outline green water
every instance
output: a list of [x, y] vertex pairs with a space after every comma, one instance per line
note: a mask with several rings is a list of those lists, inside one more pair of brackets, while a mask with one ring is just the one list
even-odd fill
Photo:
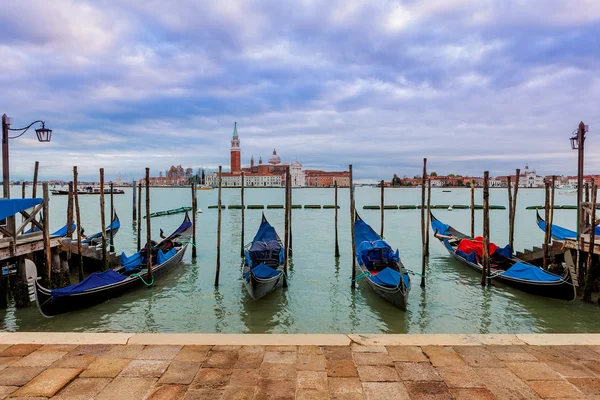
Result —
[[[438, 241], [432, 238], [425, 290], [420, 288], [418, 278], [414, 279], [407, 312], [400, 312], [359, 283], [356, 292], [351, 292], [351, 252], [348, 190], [340, 189], [339, 234], [341, 256], [337, 261], [334, 256], [334, 210], [293, 210], [293, 257], [288, 290], [279, 290], [256, 302], [249, 299], [240, 277], [241, 210], [223, 210], [220, 287], [214, 288], [217, 210], [207, 208], [217, 202], [217, 191], [197, 191], [199, 207], [205, 212], [198, 215], [197, 238], [198, 258], [193, 262], [189, 251], [184, 264], [160, 280], [150, 289], [143, 288], [94, 307], [49, 319], [42, 317], [35, 308], [1, 310], [3, 330], [75, 331], [275, 333], [470, 333], [561, 332], [600, 332], [600, 311], [596, 305], [547, 299], [526, 294], [507, 287], [481, 288], [479, 275], [451, 259]], [[405, 267], [417, 271], [421, 269], [420, 210], [386, 211], [385, 237], [393, 247], [398, 247]], [[530, 248], [543, 242], [543, 233], [535, 225], [535, 211], [524, 210], [526, 206], [543, 204], [544, 190], [519, 190], [515, 240], [516, 249]], [[132, 221], [132, 192], [126, 189], [126, 194], [114, 196], [115, 206], [121, 220], [121, 229], [116, 238], [117, 252], [132, 253], [137, 243]], [[189, 189], [151, 189], [152, 212], [190, 205], [191, 193]], [[362, 210], [362, 206], [379, 204], [380, 191], [374, 188], [356, 188], [356, 205], [363, 219], [379, 231], [379, 211]], [[82, 223], [88, 234], [100, 230], [99, 197], [81, 196]], [[294, 189], [294, 204], [334, 204], [334, 189]], [[284, 189], [246, 189], [246, 204], [284, 204]], [[432, 192], [432, 204], [470, 204], [469, 189], [453, 189], [449, 194], [435, 188]], [[491, 215], [491, 239], [500, 245], [507, 242], [507, 210], [492, 210]], [[462, 231], [469, 231], [469, 210], [435, 210], [436, 217]], [[420, 204], [421, 189], [387, 189], [386, 204]], [[66, 196], [50, 196], [52, 229], [64, 225], [66, 210]], [[159, 229], [169, 232], [178, 226], [183, 218], [181, 214], [152, 219], [152, 233], [157, 239]], [[246, 243], [250, 242], [260, 222], [261, 210], [246, 210]], [[556, 210], [555, 223], [573, 229], [575, 210]], [[263, 210], [279, 233], [283, 233], [283, 210]], [[238, 189], [223, 189], [223, 205], [240, 204], [240, 194]], [[507, 205], [507, 189], [491, 190], [490, 204]], [[556, 204], [575, 204], [575, 196], [557, 194]], [[481, 211], [476, 211], [476, 233], [481, 233]], [[476, 192], [476, 202], [481, 205], [482, 191]], [[14, 188], [13, 196], [20, 196], [20, 188]]]

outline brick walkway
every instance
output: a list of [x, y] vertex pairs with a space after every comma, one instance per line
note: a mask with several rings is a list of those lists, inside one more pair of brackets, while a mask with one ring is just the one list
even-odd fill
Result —
[[48, 345], [16, 344], [0, 346], [0, 398], [13, 397], [71, 399], [251, 399], [353, 399], [507, 399], [566, 398], [600, 399], [600, 346], [423, 346], [267, 346], [83, 345]]

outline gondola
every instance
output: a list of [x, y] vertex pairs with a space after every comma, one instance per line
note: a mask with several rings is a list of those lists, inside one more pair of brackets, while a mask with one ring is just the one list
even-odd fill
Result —
[[[574, 300], [576, 296], [576, 290], [572, 282], [571, 272], [567, 268], [562, 277], [546, 271], [541, 268], [527, 263], [513, 256], [509, 245], [501, 248], [490, 242], [490, 251], [491, 273], [490, 278], [494, 280], [531, 294], [564, 300]], [[452, 227], [440, 222], [431, 212], [431, 226], [435, 233], [435, 237], [441, 242], [452, 257], [464, 265], [480, 273], [483, 271], [481, 256], [483, 251], [483, 237], [472, 238], [460, 232]]]
[[[110, 225], [105, 228], [106, 234], [106, 238], [110, 238], [111, 232], [112, 230], [112, 237], [115, 237], [120, 227], [120, 221], [115, 210], [114, 217]], [[102, 243], [102, 232], [99, 232], [92, 235], [85, 237], [81, 242], [85, 244], [86, 243], [96, 246]]]
[[282, 268], [284, 259], [284, 249], [280, 239], [275, 230], [269, 223], [263, 213], [261, 224], [251, 244], [244, 252], [245, 256], [242, 262], [242, 278], [246, 288], [251, 297], [255, 300], [262, 298], [277, 287], [285, 278]]
[[[65, 225], [56, 231], [50, 234], [51, 237], [64, 237], [67, 235], [68, 225], [69, 224], [65, 224]], [[24, 232], [24, 234], [28, 234], [36, 232], [39, 232], [40, 230], [37, 226], [33, 226], [35, 227]], [[76, 232], [76, 227], [75, 223], [72, 223], [71, 226], [72, 232]]]
[[408, 298], [411, 286], [410, 278], [400, 259], [398, 250], [394, 251], [388, 243], [384, 240], [356, 213], [354, 228], [354, 237], [357, 263], [356, 268], [358, 282], [365, 282], [377, 294], [401, 310], [406, 311]]
[[[553, 239], [558, 240], [564, 240], [568, 238], [576, 240], [577, 236], [577, 232], [562, 227], [554, 224], [552, 224], [551, 229], [551, 235]], [[536, 212], [537, 222], [538, 227], [544, 232], [546, 228], [546, 223], [539, 214], [539, 212]], [[595, 235], [600, 236], [600, 226], [595, 227]]]
[[172, 269], [180, 263], [189, 244], [178, 242], [183, 235], [189, 235], [192, 226], [187, 212], [183, 223], [169, 236], [152, 247], [152, 269], [153, 279], [149, 277], [144, 249], [130, 257], [122, 256], [122, 265], [117, 268], [97, 273], [93, 273], [79, 283], [59, 289], [48, 289], [40, 285], [35, 264], [29, 260], [26, 260], [26, 270], [30, 293], [34, 293], [35, 300], [41, 313], [48, 317], [92, 306], [121, 295], [139, 287], [152, 285], [155, 279]]

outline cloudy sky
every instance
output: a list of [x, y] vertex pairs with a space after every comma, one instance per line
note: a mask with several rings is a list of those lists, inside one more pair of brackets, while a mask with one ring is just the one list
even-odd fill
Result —
[[148, 165], [156, 173], [174, 164], [195, 167], [229, 166], [229, 140], [236, 120], [242, 144], [242, 163], [248, 163], [251, 155], [267, 158], [275, 147], [284, 161], [300, 160], [306, 168], [344, 169], [352, 162], [358, 178], [390, 179], [393, 173], [412, 176], [420, 172], [423, 157], [428, 157], [431, 171], [481, 175], [486, 168], [494, 175], [506, 174], [527, 163], [541, 174], [575, 174], [577, 153], [571, 150], [568, 138], [581, 119], [590, 126], [586, 155], [588, 172], [600, 173], [600, 143], [594, 132], [600, 132], [600, 0], [376, 0], [280, 1], [114, 0], [85, 1], [57, 0], [7, 0], [0, 11], [0, 112], [13, 117], [14, 128], [42, 118], [55, 131], [51, 144], [37, 143], [33, 133], [11, 141], [11, 178], [30, 178], [35, 160], [42, 162], [41, 179], [69, 178], [73, 165], [79, 165], [81, 178], [97, 179], [98, 167], [105, 167], [109, 180], [119, 175], [128, 180], [141, 176]]

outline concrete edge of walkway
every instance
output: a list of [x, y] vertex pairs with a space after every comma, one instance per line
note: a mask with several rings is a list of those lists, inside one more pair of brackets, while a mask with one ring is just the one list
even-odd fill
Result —
[[438, 346], [510, 345], [600, 345], [600, 334], [352, 334], [348, 335], [342, 334], [233, 334], [137, 333], [31, 332], [0, 332], [0, 344], [127, 344], [150, 345], [293, 345], [346, 346], [352, 344], [367, 346], [425, 346], [429, 345]]

